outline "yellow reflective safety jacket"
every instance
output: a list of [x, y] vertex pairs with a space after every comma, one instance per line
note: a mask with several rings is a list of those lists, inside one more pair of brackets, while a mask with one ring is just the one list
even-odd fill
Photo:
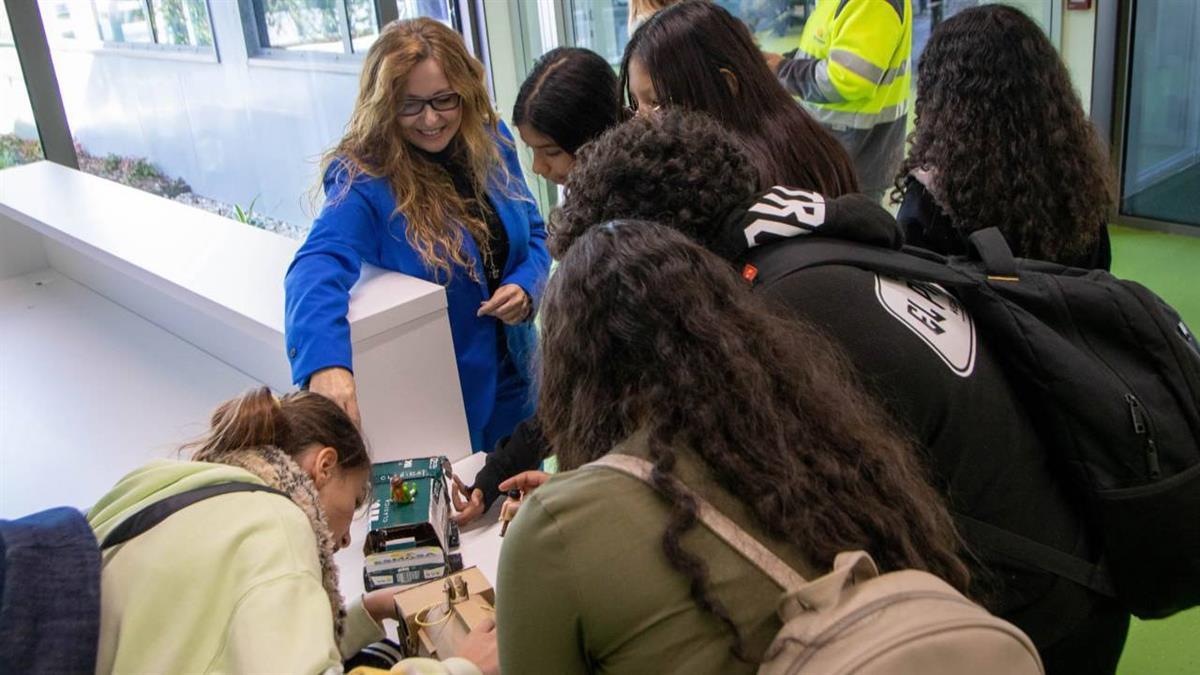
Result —
[[780, 64], [778, 75], [785, 87], [802, 100], [807, 110], [842, 141], [854, 159], [864, 191], [880, 189], [889, 183], [902, 155], [905, 120], [908, 113], [911, 81], [912, 15], [911, 0], [819, 0], [806, 24], [795, 57]]

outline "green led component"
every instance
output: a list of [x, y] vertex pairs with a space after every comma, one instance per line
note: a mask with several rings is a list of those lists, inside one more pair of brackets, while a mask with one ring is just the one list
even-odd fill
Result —
[[391, 479], [391, 501], [397, 504], [404, 505], [413, 503], [419, 491], [418, 487], [412, 482], [393, 476]]

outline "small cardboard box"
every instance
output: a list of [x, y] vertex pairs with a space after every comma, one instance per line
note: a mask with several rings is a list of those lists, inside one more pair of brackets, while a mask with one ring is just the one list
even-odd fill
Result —
[[[397, 593], [394, 597], [398, 615], [401, 619], [399, 629], [400, 637], [408, 655], [416, 655], [444, 659], [457, 654], [459, 646], [467, 634], [484, 619], [494, 616], [494, 590], [484, 575], [475, 567], [470, 567], [448, 577], [414, 586]], [[459, 601], [451, 601], [448, 597], [447, 584], [453, 585], [456, 579], [462, 579], [469, 597]]]
[[[373, 464], [371, 471], [371, 499], [369, 529], [364, 546], [365, 565], [363, 574], [366, 590], [439, 578], [447, 572], [447, 550], [457, 545], [457, 531], [450, 517], [451, 511], [449, 494], [444, 477], [448, 460], [439, 456]], [[393, 500], [393, 480], [404, 481], [412, 500], [404, 502]]]

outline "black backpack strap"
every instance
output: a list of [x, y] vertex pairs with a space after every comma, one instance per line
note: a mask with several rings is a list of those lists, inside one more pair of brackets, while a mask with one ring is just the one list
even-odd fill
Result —
[[1115, 589], [1104, 563], [1096, 564], [991, 524], [954, 512], [954, 516], [959, 529], [967, 540], [991, 551], [1002, 554], [1069, 580], [1107, 597], [1116, 597]]
[[205, 486], [173, 495], [148, 506], [123, 521], [109, 533], [101, 545], [101, 550], [121, 544], [149, 530], [174, 513], [188, 506], [213, 497], [236, 492], [269, 492], [291, 499], [288, 495], [278, 490], [264, 485], [244, 482], [229, 482]]
[[757, 284], [769, 285], [794, 273], [810, 268], [828, 265], [845, 265], [911, 281], [935, 282], [949, 288], [978, 286], [981, 282], [931, 254], [927, 257], [871, 245], [825, 237], [805, 236], [772, 243], [750, 249], [745, 256], [746, 268], [742, 275]]
[[970, 247], [983, 264], [989, 279], [1004, 281], [1016, 281], [1018, 277], [1016, 262], [1008, 244], [999, 230], [995, 226], [971, 233], [968, 239]]

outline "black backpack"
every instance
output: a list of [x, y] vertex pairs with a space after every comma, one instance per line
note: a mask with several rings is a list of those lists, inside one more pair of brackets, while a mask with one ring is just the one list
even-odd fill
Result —
[[1082, 270], [1040, 261], [1015, 259], [999, 230], [992, 228], [971, 235], [971, 257], [948, 259], [920, 249], [895, 250], [816, 236], [805, 236], [750, 249], [745, 260], [758, 271], [754, 282], [768, 285], [797, 271], [824, 265], [846, 265], [905, 280], [937, 283], [953, 294], [968, 310], [980, 333], [1016, 384], [1057, 464], [1082, 498], [1085, 513], [1104, 554], [1099, 566], [986, 523], [960, 518], [960, 528], [974, 540], [1117, 598], [1140, 618], [1162, 618], [1200, 603], [1200, 349], [1176, 311], [1147, 288], [1100, 270]]

